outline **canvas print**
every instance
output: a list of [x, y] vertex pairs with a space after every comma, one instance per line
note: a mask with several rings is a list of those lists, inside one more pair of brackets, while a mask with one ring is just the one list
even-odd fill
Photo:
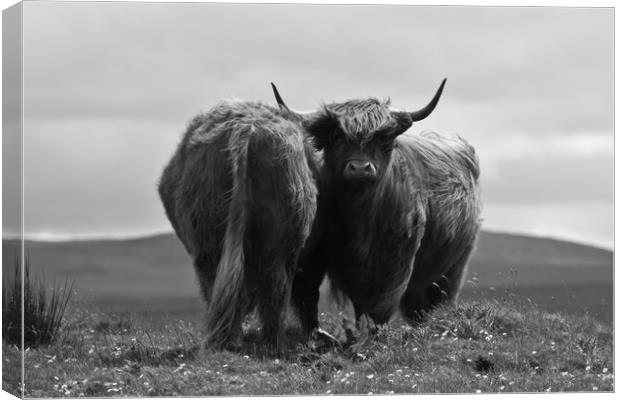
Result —
[[496, 7], [458, 6], [28, 1], [3, 10], [3, 91], [2, 390], [19, 397], [83, 397], [446, 394], [580, 392], [614, 392], [613, 275], [614, 9], [599, 7]]

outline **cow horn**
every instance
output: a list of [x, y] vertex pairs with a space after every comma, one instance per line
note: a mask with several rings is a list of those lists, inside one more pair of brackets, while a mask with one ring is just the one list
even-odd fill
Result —
[[274, 95], [279, 106], [281, 110], [287, 113], [300, 121], [306, 122], [311, 120], [317, 113], [314, 111], [298, 111], [292, 110], [286, 105], [274, 83], [271, 83]]
[[423, 108], [417, 111], [409, 113], [410, 117], [411, 117], [412, 121], [419, 121], [424, 119], [430, 115], [433, 111], [437, 104], [442, 93], [444, 86], [446, 82], [446, 78], [444, 78], [439, 88], [435, 94], [432, 100]]
[[279, 106], [282, 110], [289, 112], [292, 112], [284, 102], [277, 89], [274, 83], [272, 82], [271, 81], [272, 90], [273, 88], [274, 95]]

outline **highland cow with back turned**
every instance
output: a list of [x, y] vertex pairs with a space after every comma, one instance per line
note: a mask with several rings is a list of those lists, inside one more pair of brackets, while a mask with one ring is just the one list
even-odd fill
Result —
[[205, 347], [240, 346], [242, 318], [256, 307], [262, 323], [264, 340], [274, 349], [283, 349], [283, 329], [294, 274], [300, 252], [309, 234], [315, 214], [317, 192], [312, 171], [314, 150], [303, 136], [297, 124], [287, 120], [279, 109], [252, 102], [223, 102], [192, 120], [171, 160], [164, 170], [158, 188], [166, 213], [176, 233], [192, 258], [203, 297], [207, 303]]

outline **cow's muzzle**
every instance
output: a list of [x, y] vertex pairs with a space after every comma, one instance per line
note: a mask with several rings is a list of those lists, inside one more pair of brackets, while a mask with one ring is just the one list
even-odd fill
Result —
[[345, 165], [343, 173], [343, 177], [348, 180], [373, 181], [377, 179], [377, 169], [375, 165], [370, 161], [366, 160], [349, 160]]

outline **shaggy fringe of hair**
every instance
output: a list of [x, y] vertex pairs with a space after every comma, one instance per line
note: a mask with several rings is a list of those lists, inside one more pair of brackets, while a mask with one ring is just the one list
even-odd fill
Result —
[[324, 112], [333, 119], [338, 121], [343, 132], [352, 139], [360, 140], [363, 142], [367, 142], [371, 140], [374, 132], [379, 131], [396, 124], [389, 110], [389, 100], [382, 102], [375, 98], [368, 98], [366, 99], [351, 100], [340, 103], [335, 103], [322, 105]]

